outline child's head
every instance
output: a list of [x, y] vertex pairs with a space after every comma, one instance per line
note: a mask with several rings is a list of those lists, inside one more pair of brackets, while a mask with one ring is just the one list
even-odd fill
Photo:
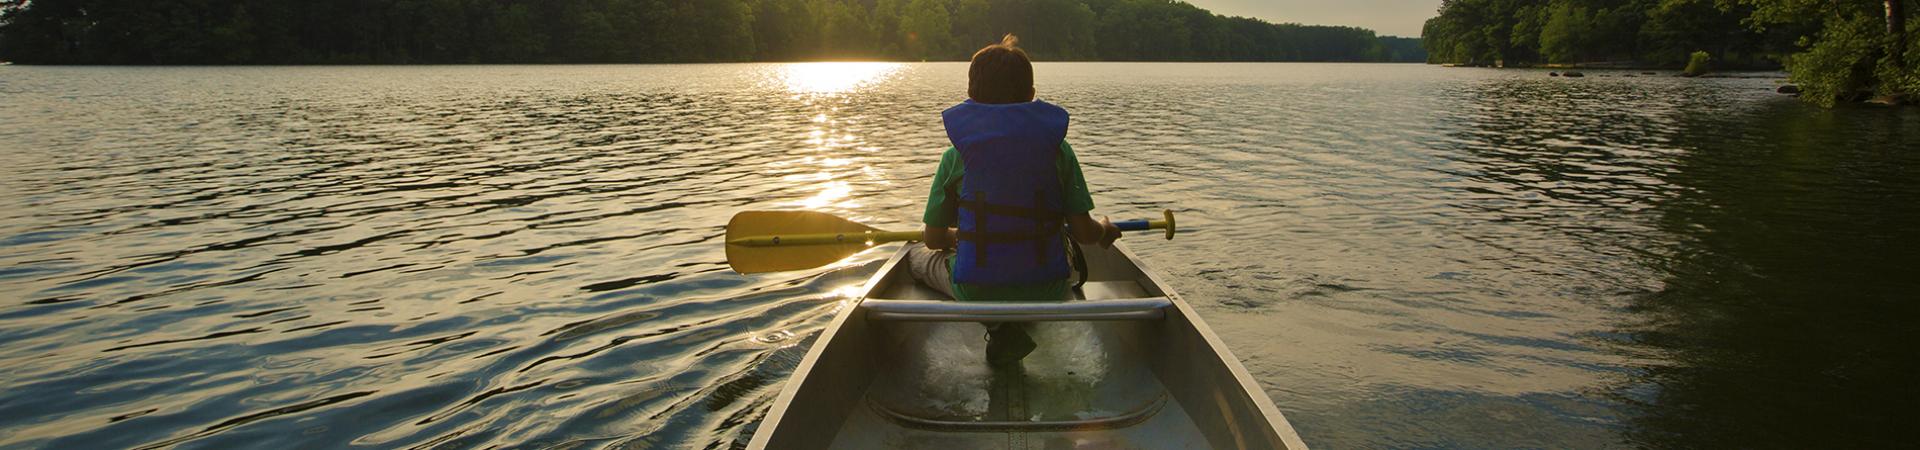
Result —
[[1032, 63], [1025, 51], [1015, 46], [1018, 38], [1008, 33], [1000, 43], [987, 46], [973, 54], [970, 67], [968, 95], [976, 102], [994, 104], [1032, 102], [1034, 95]]

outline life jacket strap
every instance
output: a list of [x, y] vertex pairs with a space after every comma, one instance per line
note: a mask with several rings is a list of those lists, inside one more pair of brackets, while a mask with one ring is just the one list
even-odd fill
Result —
[[[982, 244], [979, 239], [973, 239], [977, 242], [973, 249], [975, 267], [988, 267], [986, 248]], [[981, 213], [972, 214], [974, 221], [974, 230], [978, 230], [982, 231], [987, 230], [988, 218], [991, 214]], [[986, 204], [987, 192], [979, 192], [977, 195], [977, 203]], [[969, 202], [963, 198], [959, 198], [956, 203]], [[976, 233], [972, 232], [962, 231], [963, 233], [971, 235]], [[963, 204], [960, 208], [967, 208]]]
[[1059, 230], [1059, 223], [1055, 221], [1049, 231], [1033, 232], [991, 232], [969, 231], [956, 231], [956, 238], [960, 240], [972, 241], [978, 244], [999, 244], [1041, 241], [1059, 236], [1063, 233]]
[[[1054, 218], [1051, 222], [1044, 220], [1036, 220], [1034, 231], [1039, 234], [1050, 230], [1057, 233], [1061, 228], [1058, 212], [1054, 212]], [[1033, 240], [1034, 262], [1036, 266], [1045, 264], [1048, 253], [1046, 240]], [[1037, 207], [1045, 204], [1046, 199], [1044, 191], [1035, 190], [1033, 204]]]
[[1062, 221], [1055, 220], [1050, 222], [1042, 222], [1038, 224], [1035, 231], [1027, 232], [1002, 232], [956, 231], [956, 240], [973, 242], [974, 260], [977, 266], [987, 266], [985, 247], [989, 244], [1008, 244], [1026, 242], [1031, 242], [1035, 249], [1035, 264], [1044, 264], [1047, 255], [1045, 251], [1051, 238], [1060, 237], [1070, 242], [1072, 240], [1063, 236]]
[[960, 200], [956, 202], [958, 207], [973, 210], [977, 215], [985, 214], [1023, 218], [1038, 221], [1051, 221], [1058, 222], [1063, 215], [1058, 211], [1051, 209], [1025, 207], [991, 203], [976, 199], [977, 200]]
[[1071, 289], [1079, 290], [1087, 281], [1089, 276], [1087, 263], [1083, 249], [1079, 243], [1071, 238], [1067, 239], [1069, 246], [1069, 259], [1072, 270], [1078, 274], [1078, 279]]

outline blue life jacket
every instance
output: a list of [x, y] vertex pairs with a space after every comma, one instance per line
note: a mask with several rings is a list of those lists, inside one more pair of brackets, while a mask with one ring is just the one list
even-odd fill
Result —
[[1056, 164], [1067, 129], [1069, 116], [1063, 108], [1041, 101], [1010, 104], [982, 104], [970, 100], [943, 111], [944, 126], [964, 165], [958, 195], [948, 194], [958, 205], [958, 252], [953, 271], [954, 282], [983, 285], [1033, 283], [1065, 279], [1070, 275], [1062, 226], [1063, 189]]

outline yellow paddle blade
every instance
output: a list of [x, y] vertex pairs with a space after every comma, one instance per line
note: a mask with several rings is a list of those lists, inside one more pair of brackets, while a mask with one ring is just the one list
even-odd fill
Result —
[[[855, 254], [870, 247], [865, 236], [877, 229], [829, 214], [809, 211], [744, 211], [736, 214], [728, 224], [726, 236], [726, 254], [728, 262], [734, 271], [745, 274], [807, 269], [826, 265]], [[791, 236], [810, 235], [847, 236], [844, 239], [778, 239], [782, 236]]]

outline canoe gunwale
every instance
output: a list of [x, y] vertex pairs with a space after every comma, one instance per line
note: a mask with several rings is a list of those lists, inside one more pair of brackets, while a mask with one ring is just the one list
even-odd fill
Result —
[[896, 267], [904, 263], [905, 251], [898, 251], [864, 285], [860, 296], [843, 305], [834, 318], [824, 329], [814, 344], [785, 381], [780, 393], [767, 415], [763, 417], [748, 445], [751, 450], [766, 450], [773, 440], [780, 437], [776, 433], [795, 431], [781, 429], [781, 425], [787, 421], [787, 416], [805, 383], [812, 375], [832, 343], [844, 333], [849, 322], [864, 310], [858, 304], [886, 280], [886, 275], [895, 271]]
[[[1308, 448], [1296, 431], [1278, 409], [1276, 405], [1246, 370], [1240, 360], [1233, 354], [1204, 321], [1200, 320], [1197, 310], [1165, 282], [1161, 275], [1122, 243], [1115, 243], [1113, 247], [1141, 272], [1145, 277], [1159, 288], [1173, 303], [1172, 309], [1182, 316], [1180, 320], [1193, 327], [1209, 348], [1221, 361], [1239, 386], [1242, 393], [1246, 394], [1257, 408], [1268, 429], [1275, 433], [1286, 450], [1304, 450]], [[1239, 448], [1248, 448], [1244, 444]]]

